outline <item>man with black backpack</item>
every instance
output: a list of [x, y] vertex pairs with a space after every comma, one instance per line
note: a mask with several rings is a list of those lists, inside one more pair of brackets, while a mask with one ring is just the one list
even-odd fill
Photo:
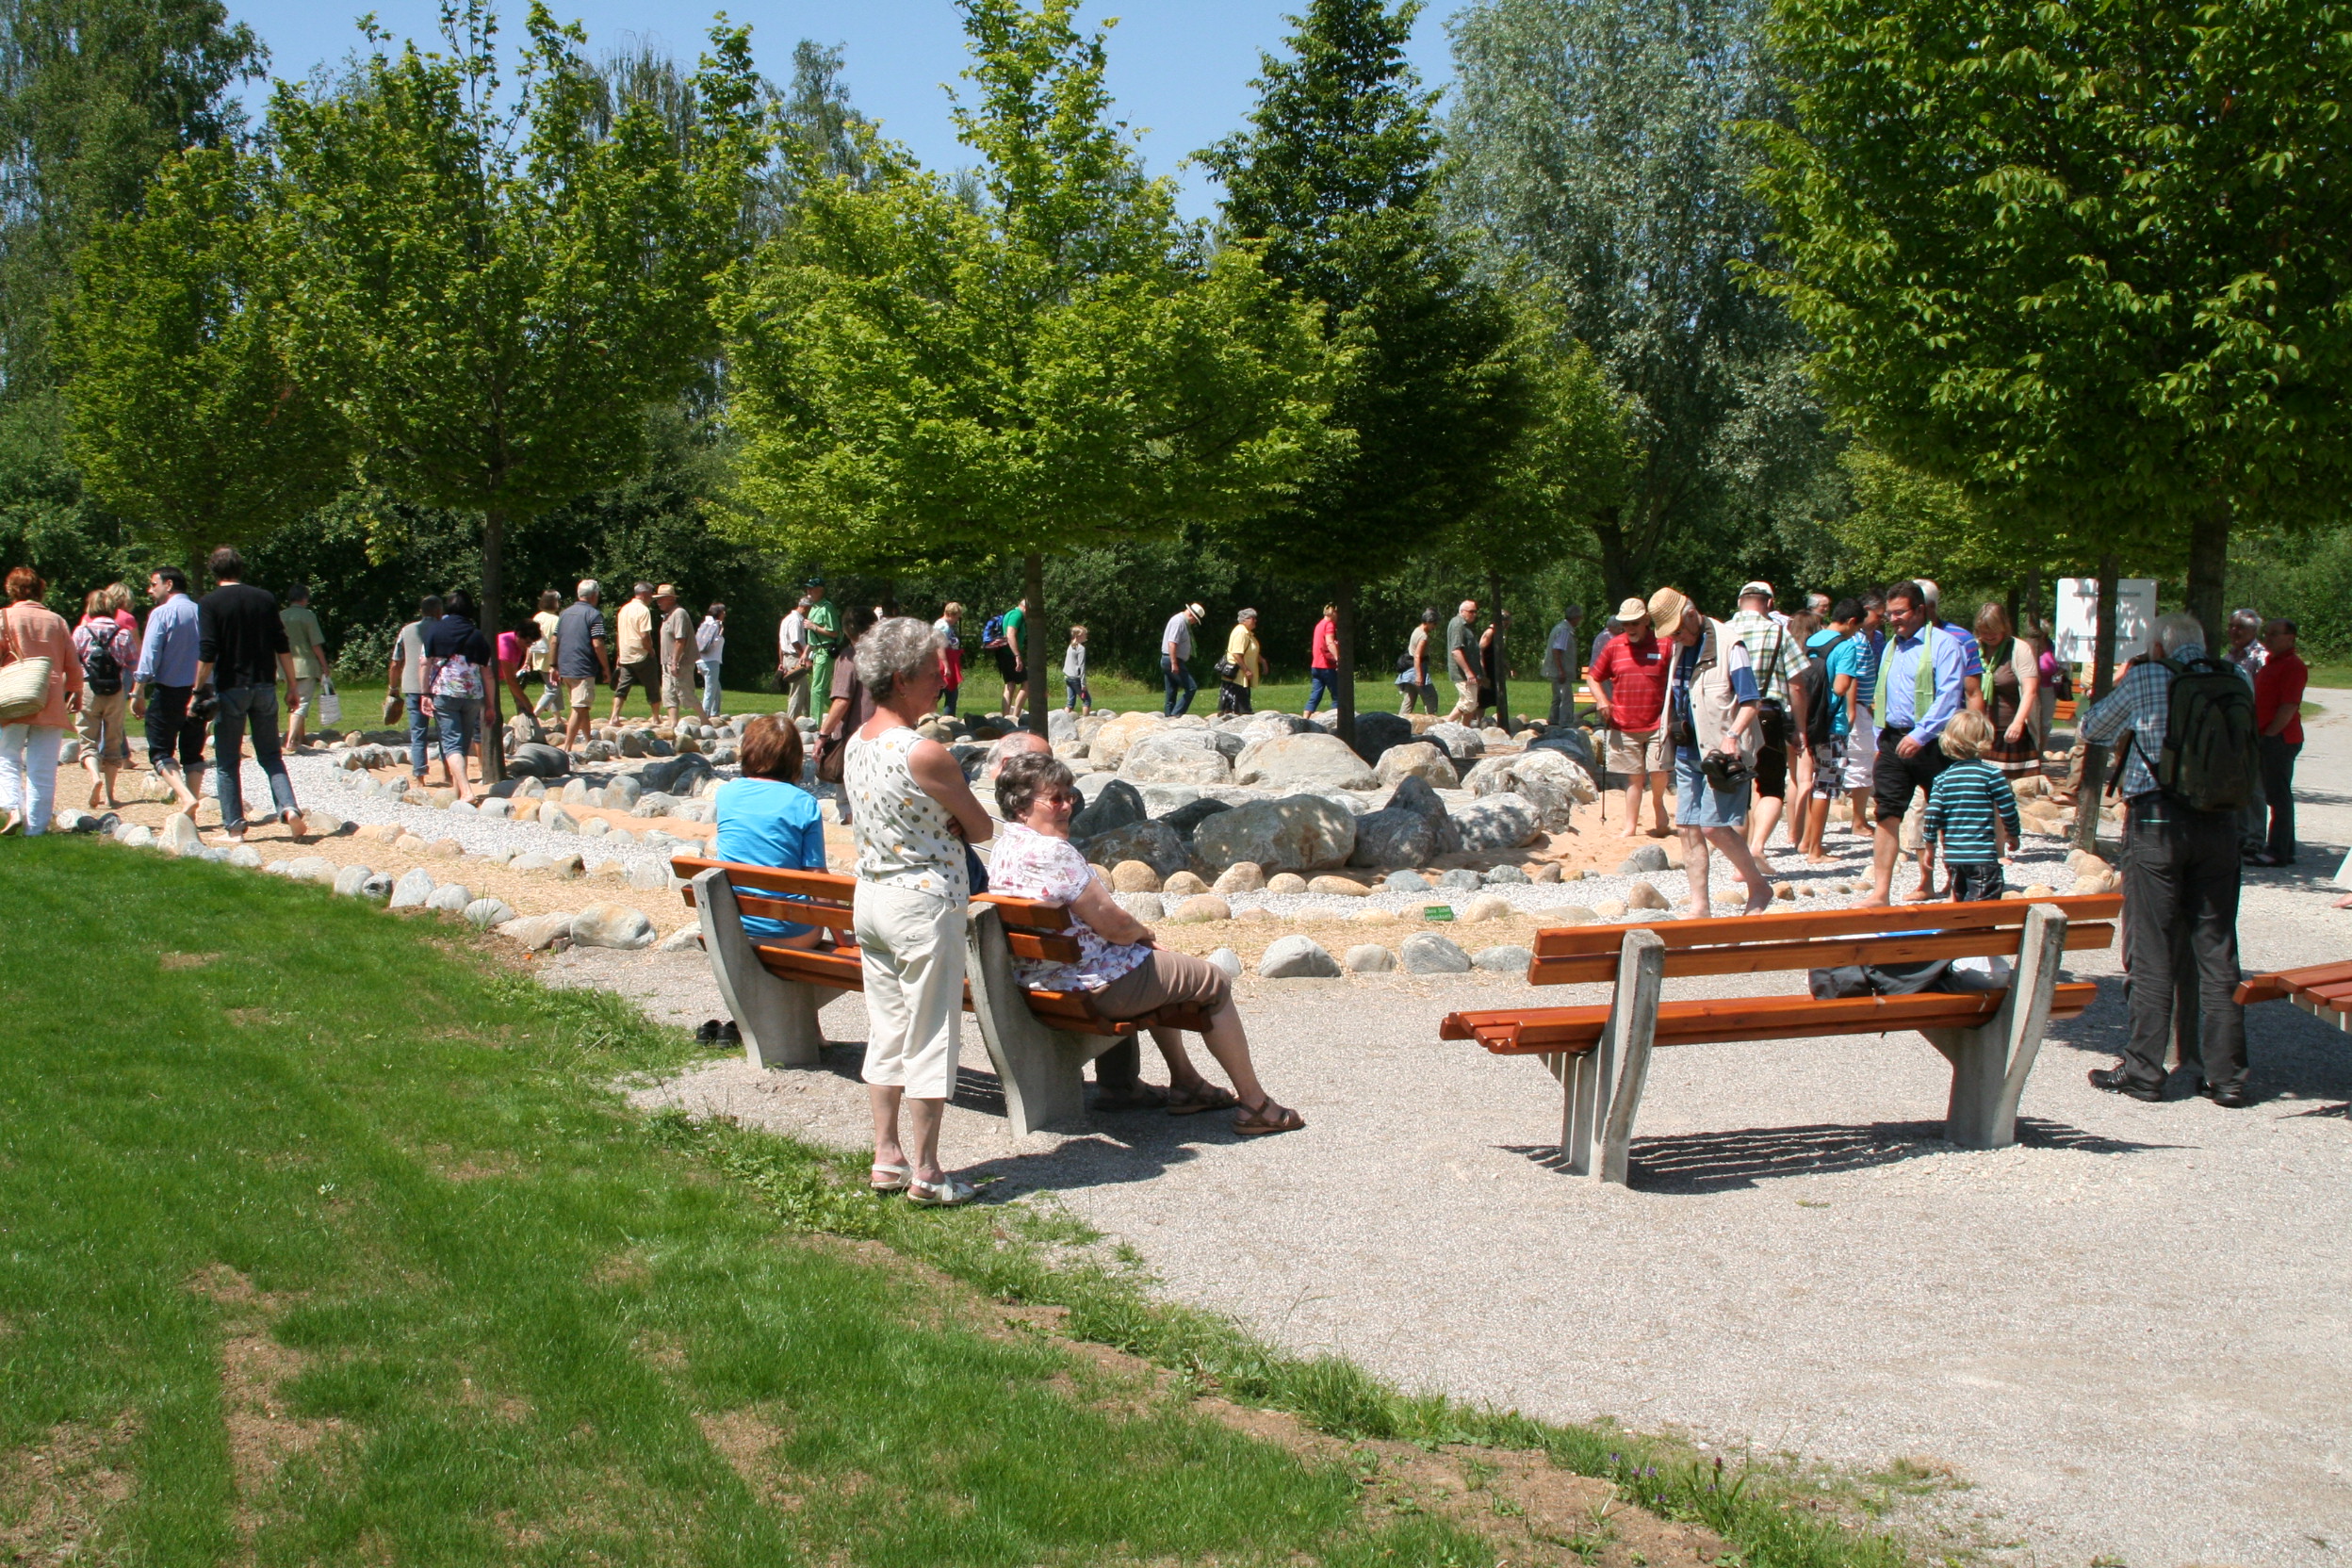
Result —
[[2111, 694], [2082, 717], [2080, 734], [2094, 746], [2130, 738], [2118, 785], [2128, 806], [2122, 861], [2125, 906], [2124, 953], [2131, 984], [2129, 1034], [2121, 1063], [2089, 1074], [2093, 1086], [2148, 1102], [2162, 1100], [2177, 1024], [2182, 1064], [2200, 1070], [2200, 1092], [2226, 1108], [2248, 1105], [2243, 1010], [2231, 998], [2240, 978], [2235, 926], [2239, 899], [2238, 815], [2258, 786], [2254, 693], [2230, 662], [2208, 654], [2202, 626], [2189, 614], [2161, 616], [2154, 629], [2155, 655], [2135, 661]]

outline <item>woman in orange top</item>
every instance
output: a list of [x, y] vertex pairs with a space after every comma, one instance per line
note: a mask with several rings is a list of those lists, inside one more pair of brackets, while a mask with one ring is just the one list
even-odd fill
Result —
[[0, 836], [22, 829], [28, 837], [45, 833], [50, 821], [60, 744], [72, 712], [78, 712], [84, 703], [84, 677], [66, 621], [40, 602], [47, 585], [31, 568], [20, 566], [8, 572], [5, 583], [7, 606], [0, 613], [0, 669], [24, 659], [46, 658], [51, 662], [47, 700], [41, 711], [0, 728]]

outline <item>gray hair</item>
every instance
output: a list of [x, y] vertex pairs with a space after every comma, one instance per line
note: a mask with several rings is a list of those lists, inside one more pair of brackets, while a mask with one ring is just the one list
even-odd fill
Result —
[[1003, 767], [1014, 757], [1034, 753], [1052, 753], [1050, 743], [1033, 731], [1016, 729], [1005, 734], [993, 743], [987, 756], [983, 776], [988, 780], [998, 777]]
[[597, 595], [600, 591], [600, 585], [595, 579], [580, 580], [576, 589], [576, 598], [583, 602]]
[[1253, 608], [1243, 608], [1236, 612], [1236, 623], [1248, 622], [1259, 618], [1259, 612]]
[[2261, 617], [2256, 610], [2250, 607], [2239, 609], [2231, 612], [2230, 619], [2232, 625], [2241, 624], [2258, 626], [2262, 624]]
[[944, 643], [928, 622], [912, 617], [893, 616], [879, 620], [855, 645], [856, 678], [876, 704], [888, 702], [895, 694], [901, 682], [921, 669], [926, 660], [937, 661]]
[[2197, 617], [2184, 612], [2174, 612], [2159, 617], [2153, 626], [2153, 640], [2159, 653], [2170, 655], [2188, 645], [2204, 646], [2205, 632], [2201, 623]]

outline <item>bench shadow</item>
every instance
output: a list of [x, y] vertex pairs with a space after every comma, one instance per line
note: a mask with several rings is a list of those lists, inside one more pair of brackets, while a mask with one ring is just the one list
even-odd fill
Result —
[[[1958, 1151], [1944, 1138], [1941, 1120], [1756, 1128], [1635, 1138], [1631, 1147], [1630, 1186], [1642, 1191], [1693, 1195], [1754, 1189], [1766, 1180], [1861, 1170]], [[2115, 1139], [2040, 1118], [2018, 1118], [2018, 1144], [2099, 1154], [2141, 1152], [2173, 1146]], [[1505, 1146], [1546, 1169], [1561, 1170], [1563, 1163], [1557, 1146]]]

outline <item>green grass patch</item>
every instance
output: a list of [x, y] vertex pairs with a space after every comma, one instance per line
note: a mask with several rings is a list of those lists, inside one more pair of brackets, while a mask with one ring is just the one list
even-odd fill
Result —
[[[1097, 1401], [1102, 1377], [1057, 1342], [949, 1317], [913, 1275], [792, 1237], [774, 1190], [717, 1178], [703, 1150], [621, 1105], [610, 1085], [692, 1060], [692, 1046], [605, 995], [548, 991], [497, 968], [446, 928], [236, 871], [56, 838], [10, 843], [0, 1081], [0, 1540], [44, 1560], [71, 1542], [82, 1561], [201, 1562], [1016, 1564], [1143, 1561], [1473, 1562], [1473, 1539], [1430, 1520], [1366, 1524], [1354, 1478], [1160, 1401], [1135, 1412]], [[818, 1209], [793, 1225], [841, 1230], [847, 1210]]]

